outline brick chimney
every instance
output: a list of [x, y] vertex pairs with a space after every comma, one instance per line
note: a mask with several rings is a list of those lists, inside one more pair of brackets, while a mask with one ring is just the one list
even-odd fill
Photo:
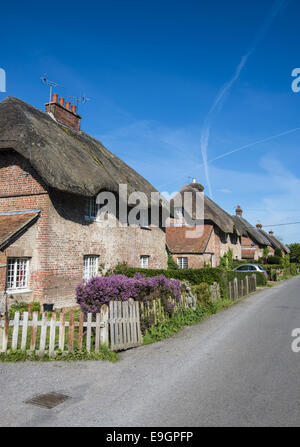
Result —
[[51, 112], [56, 120], [61, 123], [77, 131], [80, 131], [80, 126], [81, 116], [77, 115], [77, 110], [75, 105], [71, 105], [69, 101], [64, 102], [64, 98], [58, 98], [58, 93], [53, 93], [52, 97], [52, 101], [45, 104], [46, 108], [46, 112]]
[[257, 229], [262, 229], [262, 225], [259, 220], [256, 225]]
[[274, 232], [271, 230], [270, 229], [269, 234], [270, 236], [274, 236]]
[[243, 211], [240, 206], [239, 204], [236, 209], [236, 216], [242, 217]]

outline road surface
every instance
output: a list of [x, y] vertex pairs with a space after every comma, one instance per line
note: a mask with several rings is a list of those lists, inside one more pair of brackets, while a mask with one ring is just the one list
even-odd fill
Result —
[[[300, 327], [300, 277], [288, 281], [250, 296], [231, 308], [218, 314], [195, 326], [187, 328], [173, 338], [151, 345], [123, 352], [121, 361], [115, 364], [104, 362], [0, 363], [0, 426], [10, 426], [171, 426], [199, 427], [205, 426], [300, 426], [300, 376], [299, 371], [300, 353], [294, 353], [291, 348], [293, 329]], [[25, 404], [25, 400], [36, 394], [53, 391], [69, 395], [70, 399], [53, 409], [48, 410]]]

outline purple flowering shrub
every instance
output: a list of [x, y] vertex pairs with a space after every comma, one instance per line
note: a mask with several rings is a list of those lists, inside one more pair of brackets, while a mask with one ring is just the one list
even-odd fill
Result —
[[133, 278], [122, 275], [113, 275], [105, 277], [95, 277], [78, 285], [76, 289], [76, 296], [77, 302], [80, 306], [83, 312], [88, 312], [95, 313], [100, 312], [101, 306], [108, 303], [112, 300], [127, 301], [131, 298], [138, 301], [148, 302], [156, 298], [160, 298], [163, 306], [168, 313], [172, 314], [175, 305], [169, 301], [170, 297], [180, 303], [181, 298], [181, 285], [179, 280], [171, 280], [162, 275], [148, 278], [138, 272]]

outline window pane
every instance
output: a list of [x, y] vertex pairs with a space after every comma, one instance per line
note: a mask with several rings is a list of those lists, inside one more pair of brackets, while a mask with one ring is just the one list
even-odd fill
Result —
[[97, 217], [99, 207], [96, 202], [96, 197], [91, 197], [87, 199], [86, 212], [86, 214], [88, 217], [95, 218]]
[[29, 260], [25, 258], [12, 258], [7, 260], [7, 289], [23, 289], [28, 287], [28, 272]]
[[149, 256], [141, 256], [140, 258], [141, 264], [141, 268], [148, 268], [149, 266]]
[[98, 256], [86, 256], [84, 257], [83, 270], [83, 278], [84, 280], [88, 280], [95, 276], [97, 276], [98, 272]]
[[177, 258], [177, 263], [180, 269], [184, 269], [188, 268], [188, 258], [186, 257], [181, 257]]

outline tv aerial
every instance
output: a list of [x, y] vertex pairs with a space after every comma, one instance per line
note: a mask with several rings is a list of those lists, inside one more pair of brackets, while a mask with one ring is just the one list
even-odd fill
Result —
[[79, 103], [80, 104], [87, 104], [85, 103], [91, 99], [89, 97], [88, 99], [84, 93], [82, 96], [66, 96], [71, 99], [71, 100], [76, 102], [77, 110], [78, 110]]
[[49, 95], [49, 103], [51, 102], [52, 98], [52, 91], [53, 87], [56, 88], [58, 87], [63, 88], [67, 88], [57, 83], [46, 78], [46, 74], [40, 78], [40, 79], [43, 84], [47, 84], [48, 85], [50, 90]]

